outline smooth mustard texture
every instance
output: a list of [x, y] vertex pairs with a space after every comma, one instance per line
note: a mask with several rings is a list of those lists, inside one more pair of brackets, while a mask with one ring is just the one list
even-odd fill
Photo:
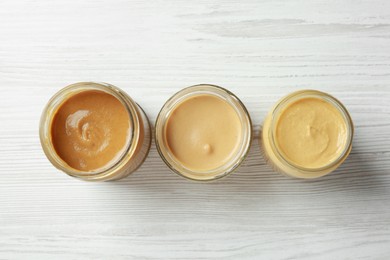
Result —
[[232, 106], [228, 102], [217, 96], [208, 94], [203, 94], [186, 99], [177, 105], [173, 110], [167, 121], [165, 128], [165, 140], [171, 152], [174, 156], [183, 166], [195, 171], [208, 171], [220, 167], [230, 160], [238, 148], [241, 138], [241, 122], [238, 114]]

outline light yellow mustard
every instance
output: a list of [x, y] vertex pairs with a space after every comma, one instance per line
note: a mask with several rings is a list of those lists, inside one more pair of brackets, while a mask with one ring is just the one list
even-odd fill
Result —
[[339, 110], [333, 105], [326, 101], [319, 98], [308, 97], [297, 100], [286, 106], [280, 114], [276, 122], [275, 129], [276, 144], [280, 151], [289, 162], [298, 166], [305, 168], [321, 168], [336, 160], [341, 154], [346, 146], [347, 138], [347, 126], [345, 120]]

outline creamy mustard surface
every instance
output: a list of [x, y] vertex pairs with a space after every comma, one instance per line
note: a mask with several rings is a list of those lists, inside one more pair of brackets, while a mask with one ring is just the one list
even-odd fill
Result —
[[241, 122], [237, 112], [228, 102], [214, 95], [202, 94], [184, 100], [174, 108], [166, 123], [165, 130], [165, 140], [171, 152], [178, 161], [184, 166], [191, 170], [198, 171], [205, 171], [214, 169], [219, 167], [226, 163], [233, 155], [237, 151], [241, 138]]
[[57, 153], [69, 166], [75, 169], [85, 171], [92, 171], [106, 166], [117, 160], [127, 146], [131, 124], [128, 112], [122, 103], [115, 97], [102, 91], [88, 90], [70, 97], [59, 107], [53, 119], [51, 127], [51, 136], [52, 142]]
[[276, 142], [279, 149], [284, 155], [288, 161], [299, 166], [307, 168], [319, 168], [327, 165], [337, 159], [340, 155], [345, 147], [347, 140], [347, 125], [340, 111], [333, 105], [319, 98], [303, 98], [286, 106], [280, 115], [276, 123]]

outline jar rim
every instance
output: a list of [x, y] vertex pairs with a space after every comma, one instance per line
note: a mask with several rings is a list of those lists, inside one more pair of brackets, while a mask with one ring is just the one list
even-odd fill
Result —
[[[178, 175], [190, 180], [202, 182], [216, 180], [224, 177], [232, 173], [238, 168], [248, 155], [252, 139], [252, 122], [248, 111], [242, 101], [234, 94], [225, 88], [211, 84], [199, 84], [187, 87], [180, 90], [171, 96], [164, 104], [158, 114], [155, 125], [155, 138], [157, 151], [162, 159], [169, 168]], [[182, 102], [192, 96], [200, 95], [198, 94], [214, 95], [221, 98], [234, 108], [240, 118], [241, 122], [245, 122], [248, 131], [244, 131], [240, 146], [236, 149], [238, 150], [237, 155], [233, 155], [231, 159], [232, 163], [228, 163], [229, 167], [226, 167], [225, 164], [217, 168], [206, 171], [195, 171], [182, 166], [174, 157], [170, 152], [169, 147], [164, 143], [165, 129], [166, 122], [169, 118], [172, 111]]]
[[[119, 88], [111, 84], [100, 82], [77, 82], [61, 89], [52, 96], [43, 110], [40, 121], [39, 133], [40, 137], [41, 145], [47, 157], [55, 167], [71, 176], [83, 179], [92, 180], [100, 180], [110, 178], [116, 171], [122, 167], [135, 151], [140, 130], [139, 121], [137, 113], [134, 105], [134, 101], [123, 91]], [[52, 121], [58, 109], [62, 106], [64, 102], [73, 96], [86, 91], [101, 91], [111, 95], [118, 99], [123, 105], [128, 113], [131, 126], [128, 139], [126, 143], [126, 147], [120, 155], [113, 162], [109, 162], [107, 166], [100, 167], [91, 171], [84, 171], [76, 169], [67, 164], [57, 153], [52, 143], [51, 136]]]
[[[331, 95], [321, 91], [309, 89], [296, 91], [280, 99], [272, 110], [271, 113], [272, 117], [270, 125], [269, 138], [273, 151], [279, 160], [283, 163], [298, 170], [308, 172], [318, 172], [326, 170], [338, 165], [346, 158], [351, 150], [354, 132], [354, 127], [352, 119], [348, 111], [344, 105], [337, 99]], [[300, 165], [294, 163], [287, 159], [279, 149], [275, 138], [277, 121], [278, 121], [280, 113], [283, 112], [283, 109], [292, 103], [304, 98], [309, 98], [307, 97], [317, 98], [322, 100], [326, 102], [331, 105], [339, 111], [343, 118], [346, 124], [347, 130], [347, 137], [344, 148], [340, 155], [333, 160], [329, 163], [323, 166], [315, 168], [304, 167]]]

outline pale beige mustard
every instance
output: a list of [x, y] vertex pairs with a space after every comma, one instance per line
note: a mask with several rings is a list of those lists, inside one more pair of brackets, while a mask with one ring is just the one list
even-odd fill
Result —
[[238, 113], [228, 102], [221, 98], [214, 95], [206, 94], [202, 94], [185, 99], [174, 108], [167, 120], [164, 132], [167, 145], [174, 157], [185, 167], [193, 171], [208, 171], [222, 166], [231, 159], [236, 152], [240, 143], [242, 133], [241, 126], [241, 122]]

